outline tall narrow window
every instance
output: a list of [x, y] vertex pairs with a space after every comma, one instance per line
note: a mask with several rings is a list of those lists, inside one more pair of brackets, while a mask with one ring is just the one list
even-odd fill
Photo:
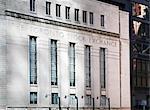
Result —
[[91, 87], [91, 51], [90, 46], [85, 46], [85, 68], [86, 82], [86, 87]]
[[90, 24], [93, 24], [93, 12], [89, 12], [89, 18]]
[[105, 68], [106, 70], [105, 65], [105, 53], [106, 49], [104, 48], [100, 48], [100, 80], [101, 88], [104, 88], [105, 90], [106, 86], [106, 73], [104, 72], [106, 72]]
[[66, 19], [70, 19], [70, 7], [67, 7], [66, 5]]
[[46, 14], [49, 15], [51, 14], [51, 2], [46, 1]]
[[35, 9], [35, 0], [30, 0], [30, 11], [33, 11], [34, 13]]
[[86, 95], [85, 100], [85, 105], [91, 105], [91, 102], [92, 98], [91, 100], [91, 95]]
[[72, 106], [74, 106], [76, 104], [75, 95], [76, 94], [70, 94], [69, 100], [69, 104]]
[[57, 85], [57, 41], [55, 40], [51, 40], [51, 85]]
[[36, 37], [32, 36], [30, 36], [29, 47], [30, 62], [30, 84], [37, 84], [37, 56], [36, 41]]
[[83, 11], [83, 23], [87, 23], [87, 11]]
[[37, 92], [30, 92], [30, 104], [37, 104]]
[[61, 13], [60, 9], [61, 5], [57, 4], [56, 5], [56, 17], [60, 17], [61, 16], [60, 13]]
[[75, 9], [75, 21], [79, 21], [79, 9]]
[[104, 16], [104, 15], [99, 16], [102, 18], [100, 18], [101, 20], [101, 26], [104, 27], [104, 21], [105, 23]]
[[52, 93], [51, 98], [51, 103], [54, 104], [58, 104], [58, 93]]
[[75, 86], [75, 44], [74, 43], [70, 43], [69, 46], [69, 68], [70, 82], [70, 86]]

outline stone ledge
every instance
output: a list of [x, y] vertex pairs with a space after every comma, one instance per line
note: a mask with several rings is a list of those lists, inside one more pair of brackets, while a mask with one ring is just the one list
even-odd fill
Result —
[[16, 12], [12, 11], [5, 10], [5, 14], [6, 16], [10, 16], [15, 18], [19, 18], [21, 19], [33, 21], [42, 23], [54, 25], [68, 28], [79, 30], [88, 32], [100, 34], [108, 36], [115, 37], [119, 38], [120, 36], [119, 34], [105, 31], [100, 30], [87, 27], [74, 25], [72, 24], [65, 23], [61, 22], [48, 19], [34, 16], [29, 15]]

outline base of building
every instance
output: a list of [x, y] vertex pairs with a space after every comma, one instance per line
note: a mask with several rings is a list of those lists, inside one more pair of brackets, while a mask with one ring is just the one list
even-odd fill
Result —
[[[97, 108], [89, 107], [79, 107], [78, 109], [75, 107], [61, 107], [61, 110], [130, 110], [132, 109], [130, 107], [116, 108], [111, 108], [109, 109], [110, 108], [106, 108], [100, 107], [101, 108], [95, 107]], [[9, 107], [5, 109], [6, 108], [1, 109], [0, 107], [0, 110], [60, 110], [59, 108], [53, 107]]]

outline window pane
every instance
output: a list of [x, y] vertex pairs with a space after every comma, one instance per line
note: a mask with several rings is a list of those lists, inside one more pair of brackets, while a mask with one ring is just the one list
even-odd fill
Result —
[[66, 19], [70, 19], [70, 7], [66, 7]]
[[37, 92], [30, 92], [30, 104], [37, 104]]
[[30, 84], [37, 84], [37, 60], [36, 53], [37, 55], [36, 46], [36, 37], [30, 36], [29, 52], [30, 56]]
[[93, 24], [93, 13], [91, 11], [89, 14], [89, 18], [90, 24]]
[[75, 9], [75, 21], [79, 21], [79, 9]]
[[57, 85], [57, 41], [55, 40], [51, 40], [51, 85]]
[[75, 94], [70, 94], [69, 100], [69, 104], [72, 106], [75, 106], [76, 104]]
[[50, 98], [52, 98], [51, 102], [53, 103], [51, 104], [58, 104], [58, 93], [52, 93], [52, 97]]
[[100, 48], [100, 78], [101, 88], [105, 88], [106, 83], [105, 78], [106, 74], [105, 76], [106, 72], [105, 74], [105, 48]]
[[87, 21], [87, 12], [85, 11], [83, 11], [83, 23], [86, 23]]
[[50, 15], [50, 8], [51, 2], [47, 2], [46, 0], [46, 14]]
[[56, 5], [56, 16], [59, 17], [60, 17], [60, 9], [61, 5], [57, 4]]
[[30, 11], [35, 11], [35, 0], [30, 0]]
[[75, 44], [74, 43], [70, 43], [69, 48], [69, 53], [68, 51], [69, 55], [69, 67], [70, 81], [70, 86], [75, 86]]
[[104, 15], [101, 15], [101, 26], [104, 27]]
[[90, 50], [90, 46], [85, 46], [85, 68], [86, 82], [86, 87], [91, 87], [91, 56], [90, 53], [91, 55]]
[[106, 96], [104, 95], [102, 95], [100, 99], [100, 104], [102, 107], [106, 107]]
[[86, 95], [85, 100], [85, 104], [87, 105], [91, 105], [91, 95]]

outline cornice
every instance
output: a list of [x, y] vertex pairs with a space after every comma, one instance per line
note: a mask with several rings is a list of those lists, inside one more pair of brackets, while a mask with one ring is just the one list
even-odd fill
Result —
[[119, 38], [121, 36], [117, 33], [109, 32], [100, 30], [87, 27], [75, 25], [73, 24], [65, 23], [61, 22], [48, 19], [34, 16], [20, 13], [12, 11], [5, 10], [5, 14], [6, 16], [10, 16], [16, 18], [27, 20], [38, 22], [42, 23], [49, 24], [53, 25], [58, 26], [69, 28], [79, 30], [93, 33], [100, 34], [113, 37], [117, 38], [115, 37]]

